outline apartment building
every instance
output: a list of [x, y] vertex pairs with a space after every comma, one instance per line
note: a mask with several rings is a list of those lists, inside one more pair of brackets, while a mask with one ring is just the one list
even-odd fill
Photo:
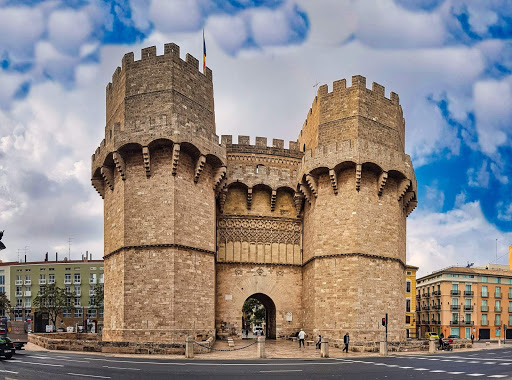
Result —
[[405, 309], [406, 313], [405, 320], [406, 338], [417, 338], [418, 332], [417, 333], [416, 316], [416, 274], [418, 267], [407, 265], [406, 268], [406, 280]]
[[68, 326], [82, 325], [88, 317], [95, 325], [102, 324], [103, 316], [103, 309], [97, 306], [95, 295], [97, 285], [102, 285], [104, 281], [103, 269], [103, 260], [76, 260], [48, 261], [46, 256], [46, 261], [36, 262], [0, 262], [0, 290], [5, 292], [10, 301], [12, 309], [11, 317], [33, 320], [37, 315], [37, 311], [33, 305], [34, 300], [41, 288], [46, 285], [55, 284], [75, 296], [70, 302], [69, 307], [63, 310], [62, 317], [63, 325]]
[[470, 338], [472, 332], [476, 339], [512, 339], [512, 272], [509, 265], [488, 264], [480, 267], [450, 267], [417, 279], [416, 300], [416, 319], [421, 338], [428, 331], [433, 331], [444, 334], [444, 336], [455, 335], [465, 338]]

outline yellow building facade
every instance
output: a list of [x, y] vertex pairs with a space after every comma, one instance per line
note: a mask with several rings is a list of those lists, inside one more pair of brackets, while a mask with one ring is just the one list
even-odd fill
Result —
[[473, 333], [476, 340], [481, 339], [485, 340], [512, 339], [512, 272], [508, 265], [487, 264], [476, 268], [452, 267], [444, 269], [418, 279], [416, 291], [416, 319], [420, 337], [424, 337], [426, 332], [431, 331], [443, 333], [445, 337], [453, 335], [469, 339]]
[[416, 290], [416, 274], [418, 267], [407, 265], [405, 273], [406, 273], [406, 291], [405, 295], [406, 301], [406, 313], [405, 322], [406, 338], [417, 338], [418, 336], [416, 320], [416, 296], [415, 298]]

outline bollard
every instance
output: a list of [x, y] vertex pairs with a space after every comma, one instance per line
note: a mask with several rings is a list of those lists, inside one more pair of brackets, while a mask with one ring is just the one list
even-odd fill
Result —
[[379, 352], [381, 356], [386, 356], [388, 355], [388, 351], [387, 342], [383, 341], [381, 341], [380, 344], [380, 350]]
[[322, 336], [321, 343], [321, 357], [324, 358], [329, 358], [329, 342], [327, 338], [323, 337]]
[[185, 357], [188, 358], [193, 358], [194, 356], [194, 349], [193, 344], [194, 340], [192, 336], [187, 336], [186, 340], [185, 351]]
[[265, 358], [265, 337], [263, 336], [261, 336], [257, 338], [258, 353], [258, 357], [261, 358]]
[[435, 353], [436, 349], [436, 339], [434, 337], [430, 337], [429, 346], [429, 353]]

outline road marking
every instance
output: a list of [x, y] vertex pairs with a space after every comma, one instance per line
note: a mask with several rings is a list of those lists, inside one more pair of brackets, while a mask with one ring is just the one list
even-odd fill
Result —
[[459, 363], [463, 363], [466, 361], [462, 360], [456, 360], [454, 362]]
[[410, 369], [414, 367], [406, 366], [400, 366], [397, 368], [406, 369]]
[[466, 372], [446, 372], [449, 374], [463, 374]]
[[421, 371], [430, 370], [427, 368], [417, 368], [413, 370], [417, 371]]
[[55, 364], [41, 363], [29, 362], [17, 360], [13, 361], [8, 362], [10, 363], [16, 363], [29, 364], [36, 365], [47, 366], [58, 367], [62, 367], [65, 365], [59, 364]]
[[440, 361], [446, 362], [450, 362], [453, 360], [449, 359], [444, 359]]
[[500, 363], [499, 365], [507, 366], [512, 364], [512, 363]]
[[481, 362], [475, 361], [469, 361], [468, 363], [472, 364], [479, 363]]
[[77, 376], [88, 377], [97, 378], [110, 379], [111, 377], [95, 375], [82, 374], [72, 373], [68, 373], [68, 375]]
[[66, 359], [62, 358], [52, 357], [32, 356], [26, 356], [28, 357], [40, 359], [46, 359], [63, 361], [74, 362], [85, 363], [89, 363], [89, 361], [83, 360]]
[[428, 360], [434, 361], [438, 361], [441, 359], [434, 358], [430, 358]]
[[301, 372], [304, 370], [293, 369], [289, 369], [291, 370], [272, 370], [260, 371], [258, 372], [265, 373], [272, 373], [293, 372]]
[[491, 378], [501, 378], [509, 376], [507, 375], [491, 375], [487, 377]]
[[18, 372], [6, 370], [0, 370], [0, 372], [8, 373], [17, 374], [18, 374]]
[[130, 370], [138, 370], [136, 371], [140, 370], [139, 368], [135, 368], [123, 367], [118, 367], [106, 366], [102, 366], [105, 368], [113, 369]]
[[467, 374], [467, 376], [477, 377], [481, 376], [485, 376], [485, 374], [478, 373], [475, 373], [471, 374]]
[[436, 373], [443, 373], [447, 371], [444, 370], [433, 370], [429, 372]]
[[492, 364], [496, 364], [496, 362], [484, 362], [483, 364], [491, 365]]

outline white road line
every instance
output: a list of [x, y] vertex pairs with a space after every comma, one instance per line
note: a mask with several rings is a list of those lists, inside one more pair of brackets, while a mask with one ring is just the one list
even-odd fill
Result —
[[41, 363], [29, 362], [17, 360], [13, 361], [9, 361], [9, 363], [29, 364], [36, 365], [47, 366], [58, 367], [62, 367], [65, 365], [59, 364], [55, 364]]
[[432, 370], [429, 372], [434, 373], [443, 373], [447, 371], [443, 370]]
[[468, 363], [472, 364], [479, 363], [480, 365], [480, 362], [476, 361], [469, 361]]
[[53, 357], [41, 357], [27, 356], [29, 357], [41, 359], [57, 360], [60, 361], [76, 362], [83, 363], [89, 363], [89, 361], [83, 360], [66, 359]]
[[485, 374], [478, 373], [475, 373], [471, 374], [467, 374], [467, 376], [477, 377], [481, 376], [485, 376]]
[[292, 369], [290, 370], [274, 370], [260, 371], [258, 372], [265, 373], [274, 373], [291, 372], [302, 372], [303, 370]]
[[6, 370], [0, 370], [0, 372], [5, 373], [19, 374], [18, 373], [18, 372]]
[[463, 374], [466, 372], [446, 372], [449, 374]]
[[438, 361], [441, 359], [434, 358], [430, 358], [428, 360], [434, 361]]
[[440, 361], [446, 362], [450, 362], [454, 360], [448, 359], [444, 359]]
[[503, 378], [509, 376], [507, 375], [491, 375], [487, 377], [491, 378]]
[[501, 363], [498, 365], [507, 366], [512, 364], [512, 363]]
[[138, 371], [141, 369], [137, 368], [121, 367], [105, 366], [102, 367], [112, 369], [130, 370], [134, 370]]
[[88, 377], [97, 378], [110, 379], [111, 377], [95, 375], [82, 374], [72, 373], [68, 373], [68, 375], [77, 376]]
[[418, 371], [425, 371], [430, 369], [427, 368], [416, 368], [413, 370]]
[[496, 364], [496, 362], [484, 362], [483, 364], [491, 365], [492, 364]]
[[400, 366], [397, 368], [406, 369], [410, 369], [414, 367], [406, 366]]
[[453, 362], [458, 363], [463, 363], [466, 361], [462, 360], [456, 360]]
[[376, 366], [385, 366], [388, 364], [382, 363], [375, 363]]

